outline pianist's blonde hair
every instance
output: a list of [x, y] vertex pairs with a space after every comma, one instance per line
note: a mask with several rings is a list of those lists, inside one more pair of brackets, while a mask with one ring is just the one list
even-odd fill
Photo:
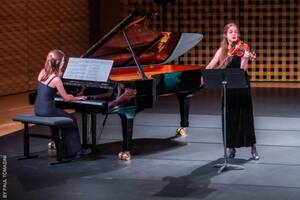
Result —
[[46, 81], [53, 72], [56, 75], [54, 76], [59, 76], [61, 72], [60, 71], [60, 67], [61, 63], [63, 60], [65, 56], [65, 55], [61, 50], [55, 49], [56, 50], [51, 50], [48, 54], [46, 59], [44, 67], [45, 73], [41, 80], [44, 81]]

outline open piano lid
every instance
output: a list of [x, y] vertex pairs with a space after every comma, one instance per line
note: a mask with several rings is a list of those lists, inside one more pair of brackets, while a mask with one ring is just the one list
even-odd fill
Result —
[[135, 65], [134, 60], [123, 34], [125, 30], [132, 47], [141, 65], [159, 65], [171, 62], [198, 44], [203, 39], [203, 35], [199, 33], [189, 33], [167, 32], [161, 32], [150, 29], [148, 25], [148, 20], [154, 16], [154, 15], [143, 13], [132, 13], [123, 20], [108, 33], [91, 47], [87, 52], [82, 55], [82, 57], [105, 59], [114, 60], [114, 64], [113, 67], [126, 67]]

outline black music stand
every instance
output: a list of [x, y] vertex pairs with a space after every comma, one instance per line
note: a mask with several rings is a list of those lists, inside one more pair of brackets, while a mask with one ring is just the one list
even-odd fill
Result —
[[227, 155], [226, 146], [227, 148], [226, 140], [227, 136], [226, 121], [226, 94], [227, 88], [247, 88], [248, 86], [245, 75], [245, 71], [243, 69], [235, 68], [231, 69], [206, 69], [202, 70], [202, 74], [204, 83], [204, 88], [222, 88], [223, 90], [223, 111], [222, 116], [223, 120], [222, 127], [223, 136], [224, 152], [224, 163], [220, 164], [217, 164], [213, 167], [217, 167], [220, 168], [217, 173], [221, 173], [222, 171], [227, 169], [240, 170], [244, 169], [244, 167], [239, 165], [229, 164], [227, 160]]

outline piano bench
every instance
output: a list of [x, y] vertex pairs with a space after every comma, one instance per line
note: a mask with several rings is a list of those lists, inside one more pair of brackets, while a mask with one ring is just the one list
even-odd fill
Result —
[[[45, 117], [37, 116], [33, 114], [25, 114], [23, 115], [19, 115], [12, 119], [16, 121], [20, 122], [24, 124], [23, 137], [24, 153], [24, 157], [20, 159], [27, 159], [36, 157], [38, 156], [31, 156], [30, 153], [30, 137], [35, 137], [40, 138], [49, 139], [53, 140], [56, 146], [56, 156], [57, 162], [51, 163], [49, 164], [57, 164], [63, 162], [62, 160], [63, 156], [63, 150], [62, 129], [63, 127], [72, 126], [73, 124], [73, 120], [69, 118], [65, 117]], [[52, 135], [39, 134], [29, 133], [29, 124], [44, 126], [47, 126], [51, 128]]]

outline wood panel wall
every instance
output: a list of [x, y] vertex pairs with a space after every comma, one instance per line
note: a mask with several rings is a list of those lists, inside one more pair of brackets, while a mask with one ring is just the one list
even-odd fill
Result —
[[38, 73], [43, 66], [47, 53], [52, 49], [61, 49], [66, 53], [67, 57], [72, 56], [80, 56], [89, 46], [89, 0], [1, 0], [0, 9], [0, 92], [0, 96], [5, 95], [28, 91], [36, 88], [36, 78]]
[[92, 0], [1, 0], [0, 11], [0, 96], [32, 90], [36, 88], [36, 77], [38, 72], [43, 66], [46, 55], [49, 50], [56, 48], [62, 49], [68, 56], [79, 56], [87, 50], [89, 46], [103, 35], [124, 16], [133, 11], [140, 11], [157, 12], [158, 16], [150, 24], [153, 29], [164, 31], [199, 32], [204, 35], [202, 42], [195, 48], [176, 61], [177, 63], [197, 65], [206, 65], [210, 60], [219, 46], [222, 28], [229, 22], [235, 22], [240, 25], [242, 39], [250, 44], [252, 48], [257, 54], [257, 61], [250, 64], [249, 71], [252, 81], [272, 82], [300, 82], [300, 71], [298, 67], [300, 60], [298, 53], [300, 45], [299, 30], [300, 32], [299, 17], [300, 1], [294, 0], [161, 0], [166, 4], [153, 0], [112, 0], [108, 1]]

